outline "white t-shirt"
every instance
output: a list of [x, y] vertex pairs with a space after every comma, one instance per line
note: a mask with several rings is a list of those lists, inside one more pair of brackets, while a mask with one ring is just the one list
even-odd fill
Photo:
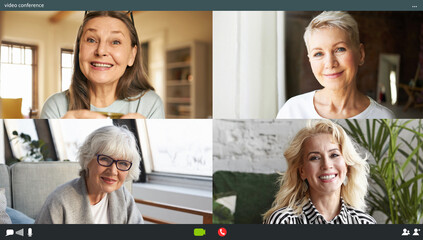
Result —
[[[279, 119], [322, 119], [315, 109], [314, 104], [314, 96], [317, 91], [313, 91], [308, 93], [303, 94], [290, 98], [283, 106], [279, 111], [276, 118]], [[350, 118], [357, 119], [391, 119], [396, 118], [392, 111], [385, 107], [379, 104], [371, 98], [369, 97], [370, 101], [370, 105], [362, 112]]]
[[101, 201], [94, 205], [90, 205], [91, 212], [93, 217], [93, 220], [94, 224], [109, 224], [110, 222], [109, 216], [108, 213], [108, 199], [107, 194], [106, 194]]

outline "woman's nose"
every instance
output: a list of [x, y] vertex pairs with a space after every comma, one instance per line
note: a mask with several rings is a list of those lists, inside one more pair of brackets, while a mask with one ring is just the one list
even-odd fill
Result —
[[100, 41], [97, 46], [97, 48], [95, 52], [96, 55], [99, 56], [106, 56], [107, 54], [107, 45], [104, 41]]
[[330, 157], [323, 157], [321, 163], [321, 169], [330, 169], [334, 166], [332, 166], [332, 161], [328, 158]]
[[330, 69], [338, 66], [338, 62], [336, 56], [335, 56], [332, 54], [326, 54], [324, 61], [325, 67], [326, 69]]
[[117, 174], [119, 170], [118, 170], [115, 162], [110, 166], [109, 165], [108, 170], [115, 175]]

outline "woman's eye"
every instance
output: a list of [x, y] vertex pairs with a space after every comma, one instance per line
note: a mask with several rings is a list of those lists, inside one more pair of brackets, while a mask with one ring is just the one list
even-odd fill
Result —
[[323, 56], [323, 53], [319, 52], [315, 53], [312, 55], [315, 57], [319, 57]]
[[120, 43], [120, 41], [119, 40], [115, 40], [111, 43], [114, 45], [119, 45]]
[[339, 154], [334, 153], [330, 155], [332, 156], [330, 157], [335, 158], [339, 156]]
[[320, 159], [319, 158], [318, 156], [313, 156], [312, 157], [311, 156], [309, 160], [311, 161]]
[[93, 38], [89, 38], [88, 37], [87, 42], [91, 43], [95, 43], [96, 42]]
[[342, 47], [340, 47], [336, 49], [335, 52], [345, 52], [346, 50], [346, 48]]

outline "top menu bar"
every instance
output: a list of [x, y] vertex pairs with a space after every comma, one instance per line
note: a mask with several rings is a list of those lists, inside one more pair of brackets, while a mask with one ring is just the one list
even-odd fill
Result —
[[112, 0], [93, 0], [89, 1], [81, 0], [66, 1], [48, 0], [2, 0], [2, 2], [0, 10], [6, 11], [61, 10], [154, 10], [189, 10], [200, 11], [205, 10], [209, 11], [230, 10], [297, 10], [305, 11], [342, 10], [354, 11], [371, 10], [386, 11], [384, 10], [395, 11], [408, 11], [412, 10], [419, 11], [423, 10], [423, 0], [407, 0], [403, 1], [393, 0], [376, 0], [372, 1], [362, 0], [349, 1], [327, 0], [318, 0], [320, 1], [308, 0], [285, 1], [277, 0], [216, 0], [210, 1], [202, 0], [165, 0], [145, 1], [123, 0], [116, 1]]

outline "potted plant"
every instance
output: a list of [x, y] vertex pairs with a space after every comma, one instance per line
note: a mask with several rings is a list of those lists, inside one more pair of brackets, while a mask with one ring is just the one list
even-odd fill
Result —
[[423, 186], [422, 182], [423, 176], [423, 126], [421, 120], [400, 120], [376, 119], [374, 120], [366, 120], [365, 123], [360, 125], [358, 120], [346, 120], [346, 132], [355, 139], [355, 141], [367, 150], [373, 158], [375, 162], [370, 162], [371, 189], [369, 191], [368, 200], [371, 215], [377, 210], [387, 216], [386, 223], [401, 224], [417, 224], [422, 223], [423, 211]]
[[27, 151], [25, 155], [19, 158], [13, 157], [12, 159], [8, 159], [7, 164], [11, 165], [17, 162], [24, 161], [30, 161], [34, 162], [43, 161], [47, 160], [49, 151], [47, 146], [43, 140], [32, 140], [30, 136], [24, 133], [20, 133], [20, 135], [17, 131], [13, 131], [12, 133], [14, 137], [11, 140], [11, 142], [20, 143], [23, 145], [24, 149], [28, 150]]

